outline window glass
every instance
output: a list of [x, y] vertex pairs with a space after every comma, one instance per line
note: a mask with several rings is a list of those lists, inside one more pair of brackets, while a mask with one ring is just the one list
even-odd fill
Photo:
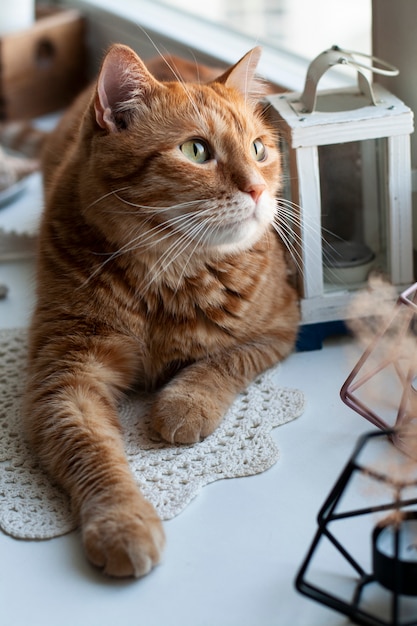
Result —
[[264, 42], [310, 60], [322, 51], [336, 44], [343, 48], [369, 53], [371, 49], [371, 0], [293, 0], [211, 0], [207, 2], [195, 2], [195, 0], [158, 0], [162, 3], [199, 16], [204, 19], [223, 25], [252, 37], [260, 43]]

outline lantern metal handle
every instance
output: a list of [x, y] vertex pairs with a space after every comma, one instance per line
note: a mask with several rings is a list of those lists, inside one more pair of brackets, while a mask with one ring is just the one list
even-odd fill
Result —
[[[399, 74], [399, 70], [392, 65], [372, 55], [342, 49], [337, 46], [333, 47], [321, 53], [312, 61], [308, 67], [304, 89], [300, 99], [304, 107], [304, 111], [310, 113], [314, 112], [316, 104], [318, 83], [320, 79], [327, 70], [337, 65], [348, 65], [354, 67], [357, 72], [358, 85], [360, 93], [366, 97], [370, 104], [377, 105], [374, 95], [371, 84], [367, 76], [363, 70], [367, 70], [373, 73], [388, 76], [395, 76]], [[372, 60], [370, 65], [357, 60], [353, 55]], [[378, 63], [381, 67], [376, 67], [373, 62]]]

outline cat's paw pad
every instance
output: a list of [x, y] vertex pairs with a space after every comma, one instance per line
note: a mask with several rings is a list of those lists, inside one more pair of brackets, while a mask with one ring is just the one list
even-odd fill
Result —
[[159, 395], [152, 407], [151, 416], [151, 425], [165, 440], [171, 443], [192, 444], [200, 441], [212, 433], [218, 425], [222, 418], [222, 411], [214, 400], [202, 394], [181, 392], [177, 388], [168, 386]]
[[99, 514], [92, 515], [84, 525], [82, 530], [84, 547], [88, 558], [92, 564], [102, 569], [106, 575], [117, 577], [140, 577], [146, 575], [160, 560], [165, 541], [165, 537], [162, 524], [150, 503], [144, 502], [147, 506], [142, 510], [130, 510], [127, 506], [125, 511], [107, 511], [104, 507]]

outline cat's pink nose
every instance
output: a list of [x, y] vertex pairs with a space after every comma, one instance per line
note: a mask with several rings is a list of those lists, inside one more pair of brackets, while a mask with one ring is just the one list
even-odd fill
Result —
[[248, 187], [245, 191], [250, 194], [255, 203], [257, 203], [260, 197], [266, 188], [266, 185], [262, 183], [258, 183], [260, 184], [253, 184]]

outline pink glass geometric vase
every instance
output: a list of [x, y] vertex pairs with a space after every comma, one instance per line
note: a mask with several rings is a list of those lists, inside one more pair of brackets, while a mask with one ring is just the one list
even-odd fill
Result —
[[376, 336], [365, 351], [342, 386], [340, 394], [343, 402], [379, 428], [388, 431], [392, 442], [399, 448], [415, 457], [417, 453], [417, 282], [400, 294], [394, 309], [391, 319]]

